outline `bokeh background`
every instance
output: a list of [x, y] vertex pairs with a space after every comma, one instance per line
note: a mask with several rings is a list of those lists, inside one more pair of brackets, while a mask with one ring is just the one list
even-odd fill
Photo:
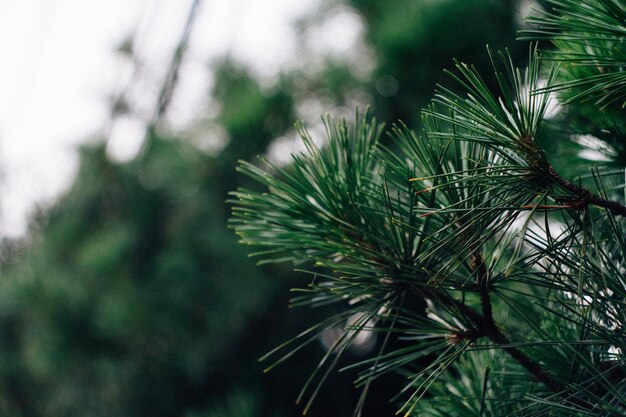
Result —
[[[265, 375], [259, 357], [327, 315], [322, 311], [289, 309], [290, 288], [305, 286], [311, 277], [293, 272], [290, 265], [256, 265], [228, 227], [228, 192], [249, 183], [235, 171], [238, 159], [258, 163], [257, 154], [278, 165], [289, 163], [290, 153], [301, 151], [293, 124], [300, 119], [322, 143], [321, 114], [350, 118], [357, 108], [369, 107], [379, 120], [419, 127], [419, 110], [429, 102], [437, 83], [452, 85], [442, 70], [453, 66], [453, 58], [472, 63], [492, 82], [485, 45], [509, 51], [520, 64], [528, 54], [527, 44], [515, 41], [525, 15], [540, 3], [518, 0], [26, 0], [0, 3], [0, 49], [4, 55], [0, 73], [0, 187], [0, 416], [88, 416], [281, 417], [300, 415], [302, 408], [294, 404], [299, 390], [323, 354], [331, 334], [311, 344]], [[309, 415], [329, 417], [351, 416], [360, 392], [352, 386], [353, 374], [343, 372], [330, 377]], [[396, 407], [388, 401], [403, 383], [391, 377], [372, 386], [365, 416], [393, 415]], [[376, 348], [376, 340], [363, 340], [350, 354], [359, 357]], [[566, 147], [553, 152], [576, 152]]]

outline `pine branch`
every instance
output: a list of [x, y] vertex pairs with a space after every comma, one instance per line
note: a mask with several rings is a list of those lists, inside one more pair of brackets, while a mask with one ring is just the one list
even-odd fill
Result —
[[[476, 326], [460, 334], [455, 335], [458, 341], [465, 340], [469, 340], [472, 342], [482, 337], [486, 338], [502, 349], [519, 363], [538, 381], [542, 383], [556, 393], [564, 392], [567, 387], [558, 381], [547, 371], [543, 367], [514, 346], [510, 340], [501, 332], [494, 320], [492, 313], [492, 307], [489, 295], [488, 290], [481, 291], [481, 302], [483, 309], [482, 314], [478, 312], [466, 304], [451, 297], [446, 293], [431, 287], [418, 289], [412, 286], [413, 293], [421, 297], [427, 297], [446, 305], [458, 311]], [[480, 269], [485, 268], [483, 263], [479, 268]]]
[[535, 25], [535, 29], [524, 31], [531, 36], [524, 39], [549, 39], [555, 44], [556, 49], [547, 53], [562, 64], [563, 79], [557, 84], [537, 90], [541, 92], [556, 91], [566, 91], [561, 96], [566, 104], [578, 101], [593, 101], [604, 108], [614, 104], [622, 107], [626, 106], [626, 96], [624, 88], [626, 73], [623, 69], [626, 64], [626, 49], [623, 41], [626, 34], [626, 8], [622, 0], [599, 0], [582, 2], [575, 0], [547, 0], [549, 7], [547, 11], [536, 11], [537, 16], [531, 16], [526, 20]]
[[[613, 409], [621, 410], [621, 395], [617, 387], [605, 386], [605, 376], [597, 365], [613, 349], [625, 349], [621, 330], [615, 336], [607, 328], [626, 328], [621, 312], [626, 291], [614, 277], [623, 276], [626, 242], [600, 234], [602, 223], [616, 236], [621, 236], [626, 205], [607, 199], [602, 182], [597, 181], [598, 194], [562, 178], [549, 162], [537, 139], [559, 71], [553, 64], [545, 82], [535, 46], [530, 48], [528, 68], [518, 69], [507, 54], [491, 55], [498, 88], [494, 92], [471, 65], [456, 64], [460, 75], [453, 75], [466, 94], [439, 87], [433, 104], [423, 112], [423, 138], [404, 128], [393, 129], [400, 150], [382, 150], [377, 141], [382, 128], [358, 115], [354, 128], [327, 120], [328, 146], [320, 150], [302, 128], [300, 132], [307, 147], [307, 154], [296, 156], [288, 169], [271, 168], [273, 175], [248, 163], [240, 169], [268, 187], [267, 194], [240, 190], [233, 223], [245, 243], [269, 247], [263, 256], [298, 262], [312, 261], [330, 271], [303, 293], [297, 304], [347, 303], [347, 312], [388, 323], [393, 313], [394, 325], [361, 326], [358, 331], [372, 331], [401, 333], [401, 341], [419, 341], [391, 352], [381, 353], [354, 366], [368, 365], [358, 383], [368, 383], [386, 372], [406, 372], [410, 382], [402, 392], [414, 390], [405, 406], [411, 414], [426, 391], [453, 362], [472, 355], [483, 346], [503, 354], [523, 376], [516, 389], [525, 389], [531, 377], [540, 383], [541, 395], [528, 401], [541, 410], [565, 409], [569, 413]], [[550, 319], [556, 333], [548, 332], [535, 322], [539, 316], [517, 311], [517, 306], [502, 298], [539, 336], [537, 346], [556, 346], [536, 360], [523, 350], [526, 343], [512, 343], [494, 320], [493, 288], [506, 288], [508, 282], [515, 285], [508, 289], [520, 295], [524, 308], [533, 297], [546, 297], [539, 313]], [[565, 229], [554, 236], [550, 229], [554, 210], [564, 210]], [[480, 308], [457, 299], [452, 294], [471, 291], [480, 299]], [[406, 300], [409, 292], [426, 302], [426, 309], [401, 302], [380, 303], [386, 300]], [[531, 213], [521, 231], [514, 232], [514, 223], [527, 209]], [[591, 205], [607, 210], [597, 217], [595, 209], [580, 217], [572, 213]], [[485, 369], [480, 402], [483, 409], [489, 372]], [[573, 352], [567, 380], [561, 359]], [[349, 347], [351, 330], [344, 331], [341, 352]], [[561, 324], [576, 328], [569, 334], [561, 335]], [[433, 361], [416, 372], [412, 370], [426, 358]], [[544, 224], [537, 224], [537, 211], [544, 211]], [[602, 314], [604, 300], [610, 302], [611, 308]], [[591, 333], [599, 342], [588, 339]]]
[[549, 174], [553, 181], [567, 191], [575, 196], [574, 200], [567, 201], [572, 209], [579, 209], [584, 208], [589, 205], [593, 205], [604, 208], [611, 211], [613, 214], [621, 216], [626, 216], [626, 206], [618, 202], [606, 199], [594, 194], [587, 189], [579, 185], [577, 185], [563, 178], [550, 166], [548, 170]]
[[567, 388], [558, 381], [538, 363], [533, 360], [517, 348], [511, 344], [510, 340], [504, 335], [495, 322], [493, 315], [493, 309], [490, 297], [488, 272], [482, 254], [477, 251], [472, 258], [472, 268], [477, 275], [482, 308], [482, 320], [481, 327], [482, 335], [498, 345], [519, 363], [540, 382], [555, 392], [562, 392]]
[[539, 364], [533, 360], [513, 345], [509, 339], [501, 332], [494, 322], [492, 317], [485, 316], [485, 337], [498, 345], [526, 369], [530, 373], [534, 376], [536, 380], [542, 383], [556, 393], [565, 392], [566, 386], [557, 381], [554, 377]]

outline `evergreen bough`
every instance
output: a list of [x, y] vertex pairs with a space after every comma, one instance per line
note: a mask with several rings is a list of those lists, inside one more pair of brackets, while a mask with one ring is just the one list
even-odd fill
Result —
[[[268, 187], [264, 194], [241, 189], [235, 193], [233, 225], [245, 244], [263, 246], [262, 261], [290, 261], [307, 269], [313, 263], [313, 283], [298, 292], [293, 305], [341, 305], [327, 320], [301, 334], [269, 354], [277, 365], [332, 328], [337, 334], [301, 392], [306, 414], [321, 386], [346, 351], [365, 335], [378, 334], [378, 341], [367, 359], [347, 366], [362, 371], [355, 384], [364, 391], [354, 415], [362, 415], [371, 382], [388, 372], [402, 375], [405, 385], [396, 398], [400, 415], [415, 416], [626, 416], [626, 201], [626, 162], [619, 156], [625, 142], [626, 70], [626, 7], [623, 0], [549, 0], [549, 10], [529, 19], [536, 27], [529, 37], [552, 40], [555, 48], [541, 54], [531, 45], [527, 67], [517, 68], [506, 53], [490, 53], [498, 88], [490, 88], [471, 65], [459, 63], [451, 74], [464, 93], [439, 86], [431, 105], [423, 111], [420, 134], [400, 124], [390, 129], [391, 144], [380, 144], [384, 128], [367, 114], [358, 114], [352, 123], [325, 118], [327, 144], [318, 148], [303, 126], [298, 129], [307, 150], [286, 167], [241, 163], [240, 171]], [[603, 136], [594, 138], [611, 161], [569, 180], [558, 174], [541, 145], [547, 111], [556, 93], [568, 116], [551, 121], [565, 131], [582, 134], [600, 131]], [[597, 116], [585, 124], [592, 132], [577, 132], [571, 117]]]

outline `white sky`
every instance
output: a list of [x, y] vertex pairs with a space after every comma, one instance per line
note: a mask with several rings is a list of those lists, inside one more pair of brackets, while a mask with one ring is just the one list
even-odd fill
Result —
[[[190, 0], [0, 0], [0, 50], [3, 54], [0, 69], [0, 191], [0, 236], [16, 236], [24, 232], [28, 214], [36, 204], [47, 204], [69, 186], [77, 167], [76, 147], [105, 126], [109, 110], [108, 98], [127, 83], [131, 74], [113, 50], [131, 33], [132, 28], [139, 27], [139, 47], [154, 76], [154, 84], [142, 87], [141, 95], [152, 95], [163, 73], [158, 70], [166, 67], [185, 20]], [[270, 76], [296, 54], [296, 43], [291, 23], [299, 17], [314, 10], [320, 0], [204, 0], [198, 16], [170, 117], [174, 125], [187, 123], [208, 89], [207, 61], [228, 51], [236, 58], [251, 64], [261, 75]], [[131, 157], [138, 145], [122, 135], [122, 139], [111, 140], [111, 152], [120, 159]], [[133, 121], [121, 121], [126, 137], [133, 130]]]

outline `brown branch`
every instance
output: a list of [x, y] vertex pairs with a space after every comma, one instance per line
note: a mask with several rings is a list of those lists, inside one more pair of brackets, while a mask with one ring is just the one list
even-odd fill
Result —
[[476, 338], [485, 337], [499, 346], [519, 363], [539, 381], [552, 390], [556, 392], [560, 392], [565, 390], [566, 386], [559, 382], [538, 363], [533, 360], [516, 347], [512, 346], [510, 341], [500, 330], [494, 320], [493, 315], [493, 307], [490, 299], [489, 274], [482, 253], [477, 251], [470, 257], [470, 267], [475, 276], [481, 298], [482, 314], [477, 312], [463, 303], [448, 297], [454, 306], [474, 323], [477, 327], [475, 332], [470, 332], [466, 335]]
[[[432, 288], [422, 288], [421, 291], [415, 287], [411, 287], [413, 291], [423, 297], [427, 297], [447, 305], [457, 310], [473, 323], [476, 327], [458, 335], [460, 339], [470, 339], [475, 340], [481, 337], [485, 337], [496, 344], [505, 351], [519, 363], [539, 381], [555, 392], [561, 392], [565, 390], [566, 386], [560, 383], [537, 363], [517, 348], [511, 345], [510, 341], [498, 328], [491, 315], [482, 314], [474, 309], [442, 292]], [[489, 299], [481, 297], [484, 311], [491, 312], [492, 308]]]
[[474, 324], [474, 328], [468, 330], [460, 334], [455, 335], [458, 339], [469, 340], [475, 340], [481, 337], [485, 337], [509, 354], [513, 358], [540, 382], [555, 392], [563, 392], [567, 387], [558, 381], [540, 365], [520, 350], [512, 345], [511, 341], [500, 331], [495, 322], [492, 315], [492, 306], [489, 297], [488, 291], [481, 291], [481, 302], [483, 309], [482, 314], [464, 303], [450, 296], [446, 293], [431, 287], [424, 287], [418, 288], [414, 286], [409, 286], [412, 292], [421, 297], [425, 297], [430, 298], [457, 310], [467, 319]]
[[583, 208], [590, 204], [607, 209], [614, 213], [614, 214], [626, 217], [626, 206], [616, 201], [608, 200], [594, 194], [587, 189], [571, 182], [563, 178], [554, 170], [552, 166], [548, 166], [548, 171], [550, 176], [554, 181], [564, 189], [576, 196], [577, 199], [571, 204], [572, 208]]
[[490, 320], [492, 325], [486, 332], [485, 336], [490, 340], [498, 345], [519, 363], [534, 376], [537, 381], [541, 382], [546, 386], [555, 392], [563, 392], [566, 388], [566, 386], [559, 382], [538, 363], [533, 360], [520, 350], [512, 345], [507, 337], [500, 331], [492, 320]]
[[538, 363], [533, 360], [516, 347], [512, 346], [510, 341], [501, 331], [498, 327], [493, 318], [493, 308], [490, 298], [489, 275], [482, 253], [476, 251], [471, 258], [471, 268], [476, 277], [476, 281], [478, 285], [481, 301], [483, 322], [481, 324], [482, 335], [498, 345], [535, 377], [535, 379], [541, 382], [549, 388], [556, 392], [564, 391], [566, 387], [559, 382]]

